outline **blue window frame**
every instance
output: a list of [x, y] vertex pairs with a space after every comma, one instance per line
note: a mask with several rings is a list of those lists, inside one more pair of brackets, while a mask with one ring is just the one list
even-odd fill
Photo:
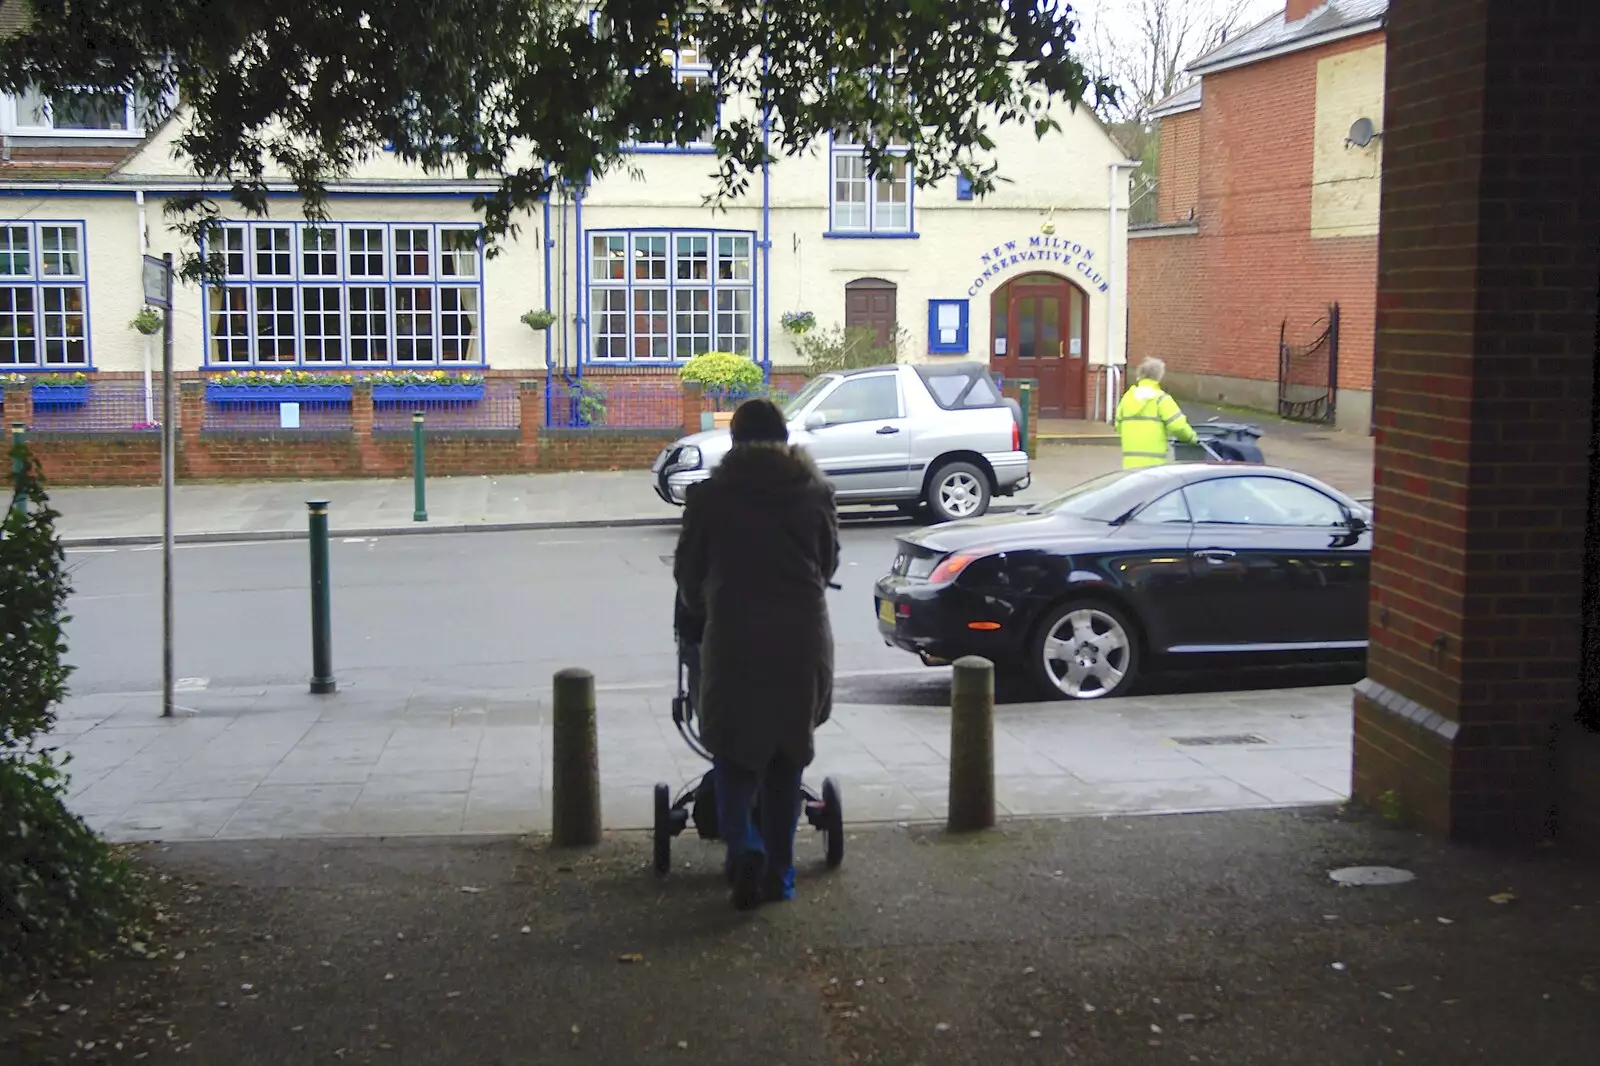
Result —
[[929, 336], [928, 351], [933, 354], [966, 354], [969, 350], [969, 301], [965, 299], [931, 299], [929, 303]]
[[88, 316], [87, 254], [85, 228], [81, 221], [14, 221], [0, 222], [0, 371], [69, 369], [84, 370], [91, 368]]
[[746, 231], [694, 230], [611, 230], [588, 232], [586, 277], [589, 329], [588, 360], [599, 363], [679, 363], [707, 351], [727, 351], [754, 357], [754, 233]]
[[890, 172], [875, 178], [869, 176], [863, 147], [856, 135], [844, 131], [830, 137], [829, 229], [826, 235], [830, 237], [870, 237], [915, 238], [914, 213], [915, 186], [910, 161], [904, 158], [905, 147], [892, 142], [889, 149], [895, 156]]
[[482, 344], [483, 262], [475, 224], [349, 222], [333, 223], [224, 222], [217, 246], [207, 249], [222, 258], [226, 283], [204, 285], [206, 367], [255, 365], [316, 367], [445, 366], [486, 366]]

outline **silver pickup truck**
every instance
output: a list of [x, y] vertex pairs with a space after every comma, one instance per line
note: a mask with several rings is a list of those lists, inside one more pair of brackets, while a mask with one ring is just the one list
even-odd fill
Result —
[[[824, 374], [812, 379], [785, 407], [792, 443], [805, 447], [834, 487], [840, 505], [895, 505], [913, 514], [926, 507], [935, 520], [948, 521], [984, 515], [994, 495], [1008, 496], [1026, 488], [1030, 480], [1029, 461], [1021, 442], [1019, 405], [1002, 396], [985, 364], [968, 362], [930, 365], [897, 364]], [[688, 486], [707, 477], [732, 445], [727, 429], [713, 429], [682, 438], [663, 450], [652, 467], [655, 492], [668, 503], [682, 506]]]

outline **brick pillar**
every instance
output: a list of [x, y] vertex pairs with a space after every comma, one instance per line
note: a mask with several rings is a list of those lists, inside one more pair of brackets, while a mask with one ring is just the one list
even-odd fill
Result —
[[540, 438], [545, 419], [545, 391], [546, 383], [542, 378], [520, 381], [519, 401], [520, 405], [520, 429], [519, 462], [522, 469], [532, 472], [538, 468], [540, 451]]
[[177, 453], [174, 459], [175, 475], [180, 478], [208, 476], [205, 450], [201, 440], [205, 411], [205, 382], [201, 380], [178, 381], [178, 422], [176, 430], [179, 435]]
[[1600, 8], [1556, 0], [1395, 0], [1389, 7], [1375, 403], [1376, 509], [1368, 672], [1355, 694], [1355, 796], [1372, 805], [1391, 793], [1405, 817], [1459, 839], [1528, 844], [1549, 834], [1559, 802], [1559, 753], [1576, 733], [1581, 614], [1586, 519], [1600, 220], [1591, 182], [1600, 165], [1595, 135]]
[[3, 398], [0, 403], [3, 408], [3, 416], [0, 420], [0, 431], [5, 434], [5, 448], [10, 449], [9, 436], [13, 424], [33, 425], [32, 394], [30, 385], [7, 385], [0, 389]]
[[393, 472], [385, 469], [373, 432], [374, 420], [374, 407], [371, 383], [362, 381], [354, 384], [351, 391], [351, 417], [352, 439], [357, 465], [362, 474], [379, 475]]
[[682, 386], [683, 408], [683, 431], [686, 435], [701, 432], [702, 413], [708, 409], [704, 398], [702, 385], [697, 382], [684, 382]]

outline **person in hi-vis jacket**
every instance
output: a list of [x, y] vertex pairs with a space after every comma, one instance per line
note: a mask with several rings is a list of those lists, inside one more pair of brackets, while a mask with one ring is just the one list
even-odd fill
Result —
[[1166, 370], [1163, 360], [1149, 356], [1139, 364], [1134, 383], [1120, 401], [1115, 414], [1115, 425], [1120, 436], [1124, 470], [1164, 464], [1169, 460], [1169, 438], [1188, 444], [1197, 443], [1198, 437], [1175, 400], [1160, 386]]

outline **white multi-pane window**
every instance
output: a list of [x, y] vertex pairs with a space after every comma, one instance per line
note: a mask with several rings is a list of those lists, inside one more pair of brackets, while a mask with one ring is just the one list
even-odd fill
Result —
[[143, 134], [146, 108], [133, 95], [114, 91], [84, 90], [45, 94], [32, 87], [5, 101], [5, 114], [0, 117], [0, 125], [17, 134], [114, 135], [138, 136]]
[[0, 370], [35, 367], [87, 367], [89, 363], [87, 320], [87, 284], [83, 226], [79, 223], [63, 222], [0, 221]]
[[[875, 178], [869, 177], [863, 145], [855, 135], [847, 132], [833, 135], [830, 146], [831, 186], [830, 209], [830, 230], [836, 233], [859, 234], [909, 234], [912, 230], [911, 192], [912, 174], [908, 160], [897, 154], [887, 171]], [[903, 145], [892, 141], [889, 151], [897, 153], [903, 150]]]
[[225, 223], [208, 248], [225, 273], [225, 282], [206, 284], [208, 365], [258, 365], [353, 366], [482, 365], [482, 257], [476, 226], [403, 223], [250, 223]]
[[730, 351], [749, 356], [753, 349], [753, 234], [710, 231], [626, 231], [589, 234], [588, 280], [591, 358], [598, 361], [670, 362], [686, 360], [707, 351]]

